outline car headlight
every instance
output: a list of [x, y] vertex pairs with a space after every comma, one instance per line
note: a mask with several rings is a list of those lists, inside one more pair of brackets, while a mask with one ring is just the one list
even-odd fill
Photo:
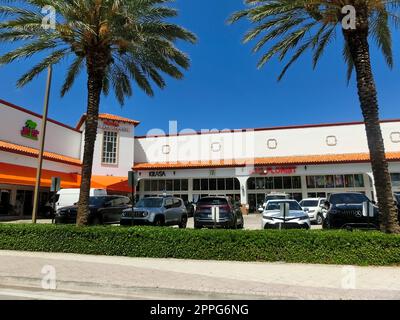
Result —
[[340, 211], [336, 210], [331, 210], [327, 212], [330, 214], [336, 214]]
[[307, 220], [310, 218], [307, 216], [303, 216], [298, 218], [300, 219], [298, 220], [304, 221], [302, 220]]
[[267, 220], [273, 220], [274, 218], [270, 216], [265, 216], [264, 214], [263, 218]]

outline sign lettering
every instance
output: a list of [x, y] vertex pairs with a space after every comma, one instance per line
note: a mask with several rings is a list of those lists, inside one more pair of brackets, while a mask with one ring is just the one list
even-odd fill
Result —
[[297, 170], [297, 167], [293, 166], [289, 167], [284, 166], [286, 167], [256, 167], [251, 174], [268, 175], [286, 175], [295, 174]]

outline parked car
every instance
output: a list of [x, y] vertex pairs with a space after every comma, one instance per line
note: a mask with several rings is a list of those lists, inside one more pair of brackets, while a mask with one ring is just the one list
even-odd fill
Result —
[[183, 200], [176, 197], [166, 196], [168, 197], [150, 197], [139, 200], [135, 207], [124, 210], [119, 224], [123, 226], [142, 225], [166, 226], [177, 225], [181, 228], [186, 228], [188, 219], [188, 214]]
[[264, 200], [264, 203], [258, 209], [259, 212], [262, 213], [264, 211], [268, 201], [273, 200], [279, 200], [290, 199], [290, 195], [285, 193], [272, 192], [268, 194], [267, 194]]
[[[240, 208], [237, 203], [233, 204], [232, 200], [227, 197], [204, 197], [197, 202], [196, 206], [196, 210], [194, 216], [194, 228], [198, 229], [206, 227], [207, 228], [221, 228], [244, 229], [244, 219]], [[214, 222], [212, 212], [213, 207], [219, 207], [219, 220]]]
[[[88, 219], [88, 223], [93, 225], [106, 224], [119, 224], [123, 210], [131, 207], [130, 200], [128, 197], [120, 196], [95, 196], [89, 198], [89, 205], [90, 213]], [[77, 204], [72, 206], [64, 207], [56, 211], [55, 222], [57, 224], [72, 223], [76, 223], [76, 220], [78, 208]]]
[[[269, 200], [266, 205], [262, 217], [262, 228], [265, 229], [310, 229], [311, 225], [310, 219], [308, 215], [302, 208], [299, 203], [295, 200], [287, 199], [279, 199], [275, 200]], [[281, 209], [281, 204], [288, 204], [289, 208], [288, 212], [284, 213]]]
[[394, 197], [396, 204], [398, 212], [398, 220], [400, 224], [400, 193], [394, 193]]
[[324, 203], [325, 205], [326, 198], [305, 198], [307, 199], [303, 199], [299, 204], [308, 215], [309, 215], [311, 223], [315, 223], [321, 226], [325, 217], [323, 213], [327, 211], [323, 210]]
[[[361, 193], [351, 193], [334, 193], [330, 195], [325, 203], [326, 217], [324, 220], [323, 226], [325, 229], [352, 228], [375, 229], [379, 229], [379, 214], [377, 206], [365, 195]], [[368, 217], [363, 215], [363, 203], [367, 202], [369, 207], [372, 204], [373, 213], [370, 213], [374, 216]]]
[[187, 210], [188, 216], [189, 217], [193, 217], [194, 215], [195, 209], [195, 205], [193, 203], [186, 201], [185, 202], [185, 206]]
[[[57, 193], [54, 197], [53, 201], [55, 201], [55, 207], [56, 211], [61, 208], [69, 206], [72, 206], [79, 201], [80, 189], [74, 188], [72, 189], [62, 189], [59, 191]], [[104, 189], [96, 189], [92, 188], [89, 195], [95, 197], [102, 196], [106, 196], [108, 192]]]

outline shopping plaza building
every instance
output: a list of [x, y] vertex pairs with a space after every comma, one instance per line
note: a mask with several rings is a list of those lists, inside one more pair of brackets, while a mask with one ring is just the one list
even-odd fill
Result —
[[[360, 122], [338, 123], [235, 130], [203, 130], [199, 132], [188, 130], [178, 132], [173, 122], [168, 133], [153, 129], [147, 136], [135, 136], [135, 129], [140, 123], [134, 120], [108, 114], [100, 114], [93, 166], [92, 188], [106, 188], [109, 194], [131, 194], [127, 179], [130, 170], [138, 172], [139, 182], [136, 192], [139, 197], [164, 194], [178, 195], [185, 200], [196, 202], [199, 198], [210, 195], [231, 196], [252, 211], [263, 201], [265, 194], [273, 191], [289, 193], [294, 199], [300, 200], [307, 197], [324, 197], [333, 192], [354, 191], [364, 193], [375, 200], [375, 194], [364, 124]], [[35, 181], [41, 123], [41, 115], [0, 99], [0, 214], [30, 214]], [[85, 114], [74, 127], [48, 119], [40, 197], [41, 203], [45, 203], [50, 195], [51, 177], [60, 177], [62, 188], [79, 188], [85, 129]], [[384, 120], [381, 124], [394, 190], [400, 192], [400, 120]]]

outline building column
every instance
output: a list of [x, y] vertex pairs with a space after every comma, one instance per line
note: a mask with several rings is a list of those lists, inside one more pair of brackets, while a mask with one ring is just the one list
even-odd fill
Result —
[[306, 175], [302, 175], [304, 176], [301, 176], [301, 180], [302, 194], [303, 199], [309, 198], [308, 197], [307, 180]]
[[193, 202], [193, 178], [188, 178], [188, 200], [189, 202]]
[[[375, 187], [375, 183], [374, 179], [373, 174], [372, 172], [367, 172], [365, 175], [367, 179], [366, 180], [365, 182], [364, 182], [366, 186], [367, 195], [369, 198], [372, 194], [372, 199], [370, 200], [374, 200], [377, 201], [376, 191]], [[368, 178], [368, 177], [371, 179], [370, 181]]]
[[240, 184], [240, 191], [241, 205], [248, 205], [248, 193], [247, 182], [249, 178], [249, 176], [238, 176], [237, 179], [239, 180]]

